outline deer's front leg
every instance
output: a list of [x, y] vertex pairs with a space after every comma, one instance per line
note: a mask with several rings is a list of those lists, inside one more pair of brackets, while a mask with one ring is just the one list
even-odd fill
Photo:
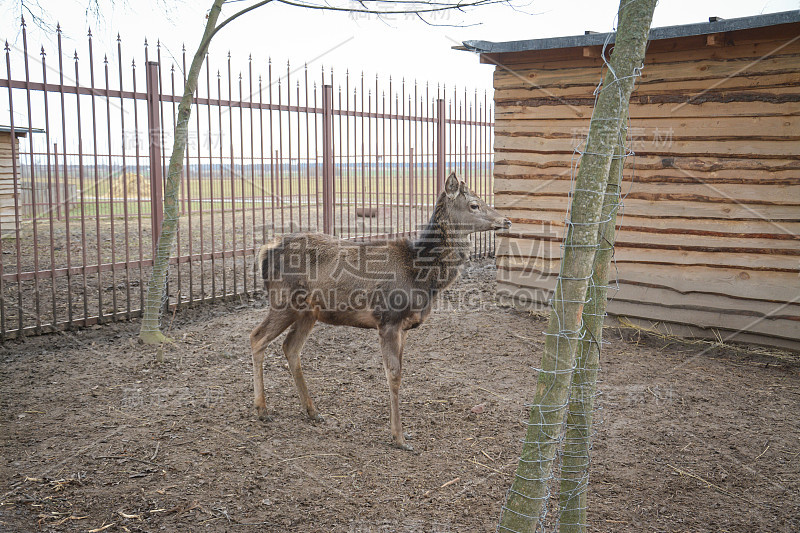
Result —
[[406, 443], [402, 428], [399, 409], [399, 390], [401, 382], [402, 362], [402, 355], [405, 337], [404, 332], [397, 326], [385, 326], [380, 328], [379, 333], [383, 364], [390, 392], [390, 427], [394, 446], [406, 450], [413, 451], [412, 447]]

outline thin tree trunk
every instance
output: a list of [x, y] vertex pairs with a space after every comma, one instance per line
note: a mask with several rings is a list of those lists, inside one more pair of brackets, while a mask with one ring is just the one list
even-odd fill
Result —
[[576, 355], [575, 369], [572, 378], [561, 465], [559, 528], [560, 533], [585, 533], [587, 521], [587, 496], [594, 403], [605, 312], [606, 312], [610, 265], [614, 250], [615, 232], [625, 151], [624, 141], [627, 133], [627, 109], [620, 130], [616, 156], [611, 163], [598, 234], [598, 246], [594, 257], [592, 278], [587, 291], [587, 302], [583, 312], [583, 331]]
[[651, 20], [657, 0], [621, 0], [616, 44], [611, 59], [612, 72], [607, 73], [604, 83], [605, 89], [599, 94], [588, 137], [586, 147], [575, 182], [575, 190], [570, 210], [570, 219], [564, 239], [564, 250], [560, 275], [556, 285], [535, 396], [531, 409], [523, 449], [514, 480], [501, 516], [499, 531], [534, 532], [545, 509], [553, 462], [566, 412], [576, 351], [580, 341], [581, 318], [593, 265], [604, 196], [612, 157], [616, 150], [620, 126], [627, 109], [633, 85], [632, 73], [643, 62]]
[[209, 13], [203, 37], [193, 59], [186, 80], [183, 97], [180, 102], [177, 116], [172, 154], [170, 160], [164, 195], [164, 219], [145, 301], [145, 307], [139, 337], [144, 343], [153, 344], [168, 340], [160, 330], [160, 323], [170, 256], [178, 222], [178, 195], [188, 135], [188, 125], [199, 74], [207, 52], [211, 37], [215, 31], [217, 22], [224, 0], [215, 0]]

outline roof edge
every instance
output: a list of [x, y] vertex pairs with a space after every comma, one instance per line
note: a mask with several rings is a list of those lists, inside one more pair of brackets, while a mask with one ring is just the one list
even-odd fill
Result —
[[[758, 28], [800, 22], [800, 9], [775, 13], [730, 19], [719, 19], [708, 22], [652, 28], [649, 35], [649, 41], [703, 35]], [[464, 41], [462, 46], [453, 46], [454, 49], [486, 54], [507, 53], [540, 50], [558, 49], [602, 45], [607, 42], [614, 43], [615, 32], [607, 33], [591, 33], [580, 35], [540, 39], [498, 42], [475, 40]]]

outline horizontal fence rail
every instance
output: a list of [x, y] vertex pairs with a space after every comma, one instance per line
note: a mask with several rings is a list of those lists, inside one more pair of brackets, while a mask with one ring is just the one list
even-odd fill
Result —
[[[316, 77], [308, 66], [279, 68], [267, 61], [265, 76], [254, 75], [252, 57], [237, 72], [230, 54], [217, 71], [207, 58], [194, 101], [179, 195], [180, 218], [168, 284], [170, 307], [249, 295], [263, 287], [253, 270], [253, 254], [270, 236], [295, 231], [321, 231], [351, 240], [411, 236], [427, 222], [446, 174], [453, 170], [482, 198], [492, 205], [493, 115], [486, 95], [393, 80], [344, 75], [320, 68]], [[186, 58], [185, 49], [178, 64], [164, 69], [161, 44], [149, 48], [145, 40], [143, 62], [123, 61], [122, 41], [100, 63], [88, 35], [86, 52], [64, 53], [60, 28], [56, 33], [57, 57], [29, 53], [24, 22], [21, 46], [5, 45], [5, 73], [0, 82], [6, 93], [9, 111], [0, 121], [0, 339], [132, 318], [141, 312], [163, 215], [164, 180], [174, 137], [174, 119], [183, 89]], [[493, 255], [495, 242], [491, 233], [473, 235], [473, 257]]]

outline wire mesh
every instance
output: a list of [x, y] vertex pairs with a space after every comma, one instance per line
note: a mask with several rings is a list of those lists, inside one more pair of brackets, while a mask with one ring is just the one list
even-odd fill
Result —
[[[567, 410], [570, 402], [588, 403], [596, 410], [597, 382], [596, 377], [599, 367], [591, 368], [586, 365], [587, 358], [578, 353], [572, 364], [557, 359], [553, 369], [534, 368], [538, 375], [547, 374], [551, 376], [550, 383], [556, 383], [556, 376], [571, 375], [570, 393], [565, 403], [554, 405], [527, 405], [533, 419], [538, 415], [538, 420], [522, 420], [523, 426], [536, 428], [537, 440], [522, 439], [523, 449], [528, 450], [530, 457], [520, 456], [519, 463], [542, 465], [536, 478], [526, 478], [515, 472], [515, 478], [542, 483], [545, 489], [541, 496], [530, 496], [510, 488], [506, 496], [506, 503], [511, 494], [529, 501], [536, 500], [541, 502], [539, 516], [529, 516], [503, 505], [497, 532], [521, 533], [502, 524], [502, 514], [512, 513], [538, 525], [536, 531], [558, 531], [561, 524], [561, 518], [557, 513], [554, 520], [547, 522], [552, 492], [560, 489], [561, 507], [571, 506], [574, 510], [584, 510], [585, 506], [578, 503], [588, 490], [591, 443], [596, 432], [596, 420], [592, 420], [589, 432], [585, 433], [586, 426], [570, 423]], [[581, 319], [578, 328], [570, 328], [561, 322], [565, 304], [580, 304], [583, 308], [582, 317], [605, 318], [605, 306], [598, 299], [598, 293], [618, 290], [617, 265], [613, 254], [614, 244], [604, 239], [598, 239], [597, 244], [581, 244], [573, 241], [577, 229], [598, 232], [602, 226], [617, 219], [617, 215], [622, 213], [624, 196], [619, 185], [613, 190], [589, 190], [576, 187], [576, 176], [581, 158], [585, 155], [598, 155], [617, 160], [618, 165], [611, 165], [619, 174], [611, 182], [621, 183], [625, 158], [635, 155], [626, 145], [627, 125], [620, 130], [617, 145], [611, 153], [590, 152], [586, 147], [588, 135], [575, 147], [571, 160], [569, 206], [564, 219], [564, 235], [561, 245], [562, 259], [569, 249], [587, 249], [596, 252], [611, 251], [613, 283], [602, 287], [596, 286], [594, 269], [586, 276], [579, 277], [567, 275], [562, 260], [555, 291], [548, 303], [554, 311], [550, 317], [558, 322], [543, 335], [554, 339], [556, 354], [563, 343], [569, 344], [569, 353], [595, 348], [600, 353], [603, 342], [601, 338], [594, 338]], [[599, 70], [600, 80], [594, 92], [595, 106], [601, 91], [620, 90], [620, 81], [641, 76], [642, 65], [630, 76], [617, 76], [609, 62], [607, 53], [613, 33], [609, 33], [603, 46], [601, 56], [603, 64]], [[577, 192], [586, 195], [594, 202], [606, 203], [608, 208], [596, 222], [576, 222], [572, 220], [573, 201]], [[567, 298], [562, 281], [584, 281], [588, 283], [585, 297], [581, 299]], [[545, 459], [544, 446], [556, 446], [556, 455], [553, 461]], [[547, 414], [562, 411], [566, 414], [563, 418], [554, 422], [546, 422]], [[614, 117], [597, 117], [593, 110], [589, 130], [598, 121], [619, 119]], [[586, 528], [587, 523], [566, 523]], [[570, 490], [563, 490], [567, 482], [574, 487]], [[576, 453], [565, 451], [575, 448], [581, 449]], [[567, 468], [564, 464], [564, 458], [569, 459]], [[607, 73], [612, 80], [606, 84]], [[616, 198], [609, 204], [607, 198]], [[588, 446], [580, 446], [588, 441]]]

